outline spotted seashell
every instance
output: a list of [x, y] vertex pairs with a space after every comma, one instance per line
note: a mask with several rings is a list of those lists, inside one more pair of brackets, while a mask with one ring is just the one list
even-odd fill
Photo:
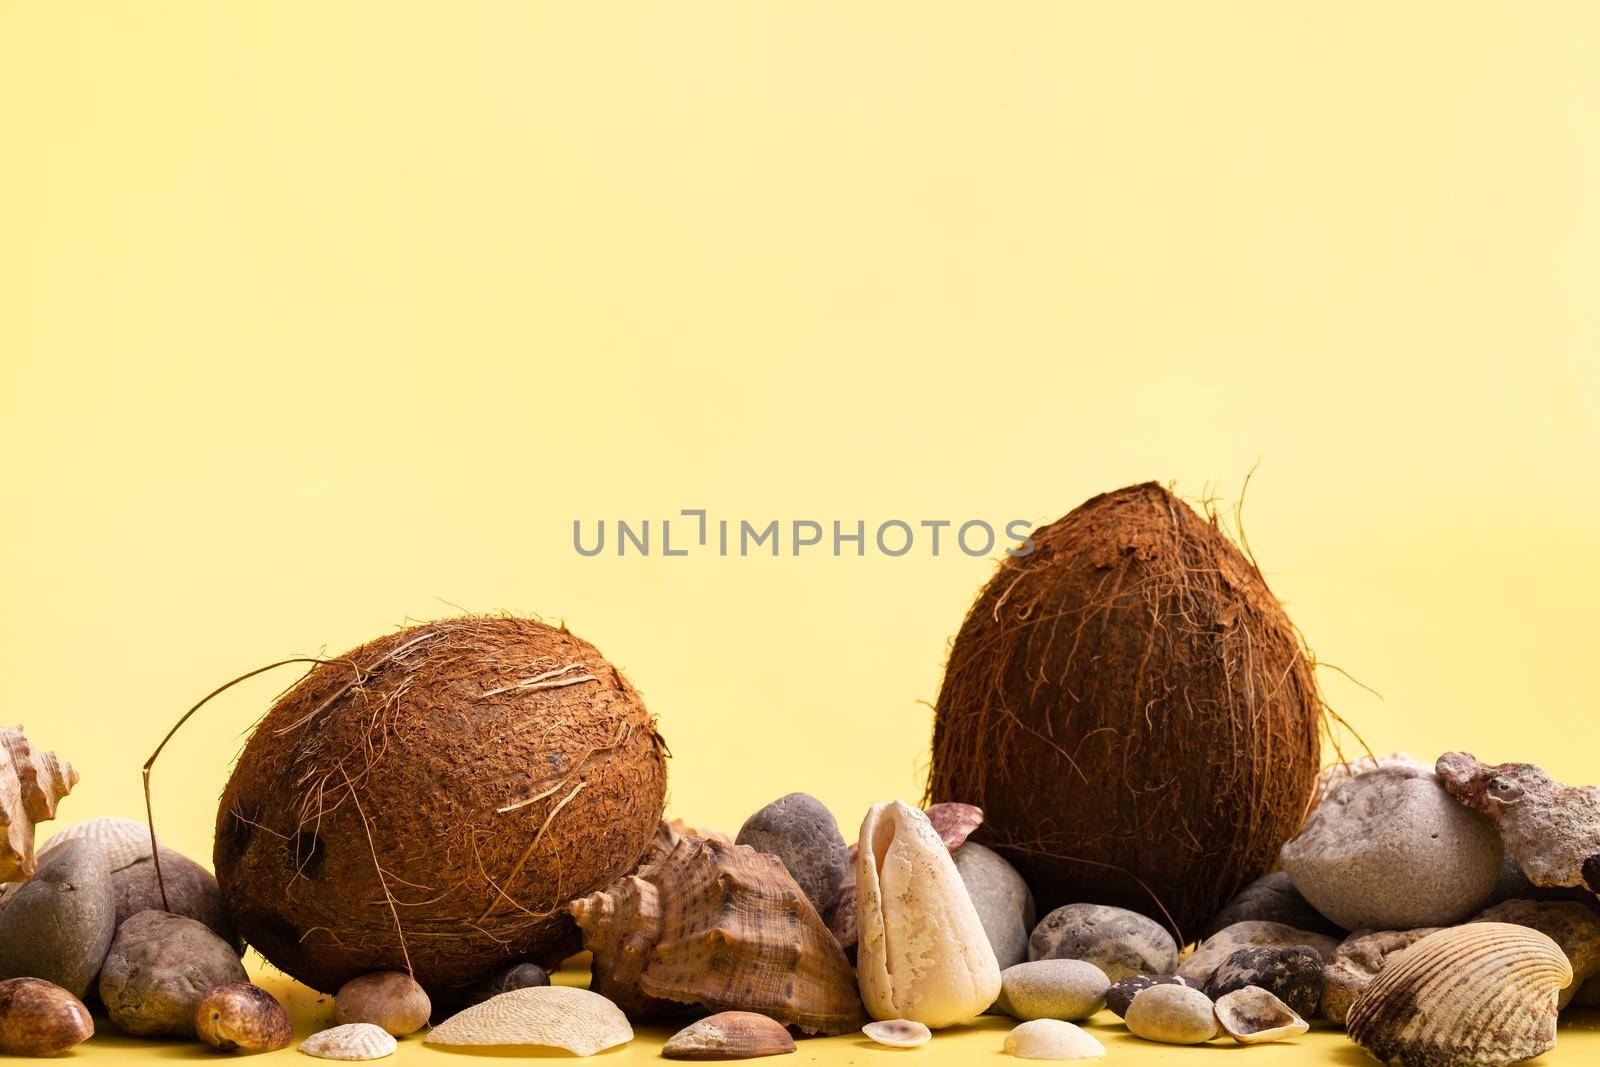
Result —
[[561, 1048], [583, 1057], [633, 1040], [633, 1032], [624, 1013], [604, 996], [584, 989], [562, 986], [524, 987], [503, 993], [459, 1012], [432, 1029], [425, 1039], [427, 1044], [453, 1046], [535, 1046]]
[[396, 1039], [380, 1027], [369, 1023], [352, 1023], [332, 1027], [311, 1035], [300, 1043], [299, 1051], [318, 1058], [353, 1061], [378, 1059], [393, 1054], [398, 1047]]
[[1405, 1067], [1500, 1067], [1536, 1057], [1556, 1045], [1557, 994], [1572, 981], [1572, 967], [1561, 949], [1546, 935], [1525, 927], [1497, 922], [1479, 922], [1442, 930], [1427, 936], [1390, 961], [1350, 1006], [1346, 1026], [1350, 1038], [1379, 1060]]
[[49, 837], [39, 849], [40, 854], [61, 842], [78, 839], [88, 839], [98, 844], [106, 856], [111, 872], [115, 873], [151, 855], [151, 831], [146, 825], [135, 820], [117, 817], [103, 817], [88, 820], [65, 827]]
[[888, 1047], [901, 1048], [912, 1048], [927, 1044], [932, 1038], [932, 1033], [928, 1027], [919, 1022], [903, 1019], [873, 1021], [862, 1027], [862, 1033], [874, 1042]]

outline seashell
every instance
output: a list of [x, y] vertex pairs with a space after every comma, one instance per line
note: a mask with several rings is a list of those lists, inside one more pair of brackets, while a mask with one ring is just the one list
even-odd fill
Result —
[[888, 1047], [901, 1048], [917, 1047], [928, 1043], [932, 1038], [932, 1034], [928, 1027], [919, 1022], [905, 1019], [879, 1020], [868, 1023], [861, 1028], [861, 1032], [874, 1042]]
[[1219, 1027], [1212, 1001], [1204, 992], [1184, 985], [1160, 984], [1148, 987], [1135, 995], [1125, 1015], [1125, 1022], [1130, 1032], [1143, 1039], [1162, 1043], [1186, 1045], [1202, 1043], [1216, 1037]]
[[1343, 1026], [1355, 997], [1368, 986], [1389, 960], [1420, 940], [1442, 928], [1426, 927], [1404, 931], [1376, 931], [1353, 934], [1339, 945], [1324, 970], [1324, 986], [1320, 1008], [1323, 1016], [1335, 1024]]
[[1496, 1067], [1536, 1057], [1556, 1044], [1556, 994], [1571, 981], [1572, 969], [1561, 949], [1546, 935], [1524, 927], [1496, 922], [1480, 922], [1442, 930], [1425, 937], [1392, 959], [1350, 1006], [1346, 1027], [1350, 1038], [1379, 1060], [1405, 1067], [1446, 1067], [1451, 1064]]
[[1309, 1024], [1270, 991], [1256, 986], [1246, 986], [1223, 995], [1217, 1000], [1214, 1007], [1216, 1018], [1222, 1029], [1241, 1044], [1259, 1044], [1297, 1036], [1308, 1031]]
[[50, 1057], [60, 1055], [92, 1036], [94, 1029], [92, 1017], [82, 1001], [66, 989], [39, 978], [19, 977], [0, 981], [0, 1056]]
[[1575, 901], [1551, 901], [1511, 899], [1490, 907], [1473, 920], [1511, 923], [1539, 931], [1554, 940], [1567, 957], [1573, 971], [1573, 982], [1558, 996], [1558, 1008], [1565, 1009], [1588, 979], [1600, 972], [1600, 916], [1588, 907]]
[[1069, 1060], [1103, 1057], [1106, 1050], [1099, 1041], [1072, 1023], [1055, 1019], [1039, 1019], [1022, 1023], [1009, 1032], [1003, 1044], [1003, 1051], [1020, 1058], [1047, 1060]]
[[427, 1044], [457, 1046], [503, 1046], [526, 1045], [561, 1048], [583, 1057], [632, 1041], [633, 1032], [624, 1013], [613, 1003], [595, 992], [566, 986], [544, 986], [512, 990], [467, 1008], [433, 1028], [424, 1040]]
[[870, 1014], [879, 1019], [906, 1018], [937, 1028], [968, 1021], [991, 1007], [1001, 990], [999, 965], [955, 863], [925, 814], [901, 801], [872, 806], [862, 824], [857, 867], [859, 943], [857, 969], [862, 997]]
[[855, 1030], [864, 1019], [852, 972], [840, 946], [778, 858], [744, 846], [685, 836], [663, 862], [568, 905], [593, 956], [591, 988], [637, 1015], [650, 1015], [672, 1005], [695, 1004], [712, 1011], [753, 1011], [811, 1033], [838, 1034]]
[[981, 808], [974, 805], [954, 802], [945, 802], [932, 805], [924, 811], [926, 815], [948, 850], [952, 852], [961, 847], [972, 833], [982, 824], [984, 816]]
[[84, 821], [65, 827], [49, 837], [39, 849], [41, 854], [56, 845], [69, 840], [88, 839], [99, 845], [104, 852], [112, 874], [151, 856], [151, 831], [146, 825], [135, 820], [117, 817], [104, 817]]
[[421, 986], [407, 973], [395, 971], [385, 971], [360, 976], [347, 982], [339, 989], [335, 999], [336, 1017], [340, 1023], [366, 1022], [376, 1025], [395, 1037], [403, 1037], [415, 1032], [428, 1022], [432, 1009], [431, 1001]]
[[378, 1026], [367, 1023], [352, 1023], [335, 1026], [309, 1036], [300, 1043], [299, 1051], [315, 1057], [339, 1060], [369, 1060], [382, 1058], [394, 1053], [398, 1046], [396, 1039]]
[[681, 818], [673, 818], [666, 823], [668, 829], [681, 838], [686, 837], [713, 840], [726, 845], [735, 845], [734, 835], [719, 830], [697, 827], [691, 825]]
[[54, 817], [60, 799], [69, 793], [79, 780], [77, 772], [53, 753], [40, 751], [32, 746], [20, 726], [0, 729], [0, 883], [18, 881], [31, 877], [36, 869], [34, 845], [35, 825]]
[[794, 1041], [785, 1027], [769, 1017], [752, 1012], [731, 1011], [719, 1013], [698, 1021], [679, 1031], [667, 1040], [662, 1049], [662, 1056], [671, 1059], [708, 1060], [730, 1060], [755, 1058], [793, 1053], [796, 1048]]
[[287, 1047], [293, 1037], [292, 1023], [282, 1005], [266, 990], [248, 983], [225, 983], [210, 988], [196, 1006], [194, 1022], [196, 1034], [204, 1043], [225, 1052], [241, 1050], [248, 1052], [271, 1051]]

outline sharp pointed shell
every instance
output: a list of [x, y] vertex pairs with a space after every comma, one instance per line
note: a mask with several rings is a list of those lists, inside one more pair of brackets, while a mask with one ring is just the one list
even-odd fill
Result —
[[768, 1017], [752, 1012], [730, 1011], [716, 1014], [685, 1027], [667, 1040], [661, 1054], [669, 1059], [716, 1060], [746, 1059], [793, 1053], [797, 1046], [785, 1027]]
[[1572, 971], [1566, 956], [1549, 937], [1525, 927], [1483, 921], [1442, 930], [1419, 941], [1389, 963], [1352, 1003], [1347, 1020], [1348, 1036], [1378, 1059], [1408, 1067], [1495, 1067], [1532, 1058], [1554, 1047], [1557, 993], [1571, 981]]
[[315, 1057], [339, 1060], [369, 1060], [383, 1058], [395, 1052], [398, 1046], [394, 1037], [375, 1025], [364, 1023], [338, 1025], [309, 1036], [299, 1044], [299, 1051]]
[[903, 1019], [873, 1021], [862, 1027], [862, 1033], [878, 1044], [898, 1048], [909, 1048], [921, 1046], [931, 1041], [932, 1034], [928, 1027], [919, 1022]]
[[1255, 1044], [1281, 1040], [1308, 1032], [1309, 1024], [1269, 990], [1256, 986], [1246, 986], [1220, 996], [1215, 1003], [1215, 1015], [1222, 1029], [1240, 1044]]
[[56, 845], [69, 840], [88, 839], [99, 845], [105, 854], [111, 871], [115, 873], [151, 855], [151, 830], [144, 824], [134, 820], [116, 817], [104, 817], [87, 820], [64, 828], [51, 835], [38, 850], [41, 854]]
[[1071, 1060], [1103, 1057], [1106, 1050], [1098, 1040], [1072, 1023], [1054, 1019], [1040, 1019], [1022, 1023], [1009, 1032], [1003, 1044], [1003, 1051], [1020, 1058], [1046, 1060]]
[[505, 1046], [524, 1045], [562, 1048], [583, 1057], [631, 1041], [634, 1034], [623, 1011], [605, 997], [587, 990], [563, 986], [527, 987], [504, 993], [466, 1009], [433, 1028], [425, 1039], [427, 1044], [463, 1046]]

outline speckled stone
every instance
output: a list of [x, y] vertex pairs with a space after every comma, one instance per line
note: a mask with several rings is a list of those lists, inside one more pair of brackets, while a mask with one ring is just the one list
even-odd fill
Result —
[[779, 857], [820, 916], [827, 910], [844, 881], [848, 865], [848, 851], [834, 817], [823, 804], [808, 794], [795, 791], [769, 804], [748, 818], [737, 835], [736, 842]]
[[112, 1021], [122, 1031], [137, 1036], [168, 1035], [195, 1036], [195, 1009], [209, 989], [228, 982], [248, 983], [247, 975], [233, 947], [196, 920], [152, 910], [136, 914], [119, 926], [99, 978], [98, 991]]
[[1243, 947], [1309, 945], [1325, 958], [1330, 958], [1339, 943], [1335, 938], [1271, 921], [1247, 921], [1234, 924], [1219, 931], [1200, 945], [1195, 952], [1182, 962], [1175, 972], [1198, 986], [1203, 986], [1213, 971], [1233, 952]]
[[1106, 1008], [1111, 1011], [1120, 1018], [1125, 1017], [1129, 1005], [1134, 997], [1145, 989], [1155, 985], [1173, 984], [1194, 987], [1187, 979], [1174, 975], [1135, 975], [1120, 979], [1109, 986], [1106, 996]]
[[1053, 959], [1016, 964], [1002, 971], [1001, 1005], [1007, 1013], [1022, 1021], [1049, 1018], [1070, 1021], [1087, 1019], [1103, 1007], [1110, 982], [1104, 973], [1094, 964], [1079, 960]]
[[1206, 983], [1203, 991], [1214, 1000], [1249, 985], [1270, 991], [1302, 1018], [1313, 1018], [1319, 1010], [1324, 986], [1322, 954], [1308, 946], [1285, 947], [1251, 947], [1237, 950], [1218, 966]]
[[1156, 1042], [1185, 1045], [1203, 1043], [1218, 1035], [1220, 1028], [1215, 1016], [1213, 1002], [1204, 992], [1185, 986], [1164, 984], [1150, 987], [1139, 992], [1132, 1000], [1125, 1016], [1126, 1027], [1137, 1037]]
[[968, 841], [953, 852], [952, 857], [971, 898], [1000, 967], [1004, 969], [1028, 959], [1028, 938], [1035, 921], [1034, 899], [1025, 881], [1012, 865], [993, 851], [975, 842]]
[[92, 840], [82, 837], [57, 844], [41, 857], [35, 874], [27, 881], [10, 887], [0, 901], [0, 979], [31, 977], [51, 982], [81, 998], [87, 993], [105, 958], [117, 925], [110, 870], [102, 847]]
[[1227, 926], [1246, 921], [1271, 921], [1332, 936], [1343, 936], [1344, 931], [1315, 910], [1294, 887], [1286, 872], [1279, 870], [1265, 875], [1240, 890], [1211, 920], [1201, 937], [1208, 937]]
[[1177, 966], [1178, 948], [1172, 936], [1154, 920], [1130, 910], [1100, 904], [1081, 903], [1065, 905], [1051, 912], [1035, 927], [1029, 940], [1029, 960], [1078, 959], [1093, 963], [1112, 981], [1133, 975], [1171, 973]]
[[1338, 785], [1314, 811], [1298, 835], [1282, 847], [1280, 860], [1294, 886], [1316, 910], [1347, 930], [1388, 930], [1457, 924], [1483, 907], [1501, 874], [1503, 850], [1492, 822], [1451, 798], [1433, 771], [1409, 766], [1390, 766], [1367, 772]]

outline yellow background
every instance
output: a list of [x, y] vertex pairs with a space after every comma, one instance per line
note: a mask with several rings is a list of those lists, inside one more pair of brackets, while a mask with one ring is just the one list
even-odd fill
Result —
[[[82, 4], [0, 2], [0, 575], [0, 708], [84, 773], [62, 818], [139, 812], [138, 767], [175, 716], [214, 684], [283, 655], [341, 650], [412, 618], [500, 608], [565, 620], [631, 675], [670, 738], [672, 811], [726, 829], [783, 791], [813, 791], [852, 829], [870, 801], [919, 793], [943, 653], [993, 558], [580, 559], [570, 546], [572, 519], [658, 518], [694, 506], [731, 519], [1054, 518], [1097, 491], [1148, 478], [1232, 499], [1256, 462], [1244, 516], [1255, 554], [1318, 654], [1383, 694], [1381, 700], [1325, 669], [1326, 693], [1375, 748], [1536, 760], [1566, 780], [1596, 780], [1593, 669], [1600, 521], [1600, 15], [1588, 4], [1310, 3]], [[204, 711], [157, 767], [157, 820], [167, 841], [206, 859], [215, 801], [243, 732], [290, 676], [246, 685]], [[997, 1034], [936, 1041], [953, 1059], [993, 1053]], [[805, 1047], [830, 1062], [865, 1062], [854, 1041]], [[1113, 1056], [1148, 1060], [1192, 1054], [1129, 1044]]]

